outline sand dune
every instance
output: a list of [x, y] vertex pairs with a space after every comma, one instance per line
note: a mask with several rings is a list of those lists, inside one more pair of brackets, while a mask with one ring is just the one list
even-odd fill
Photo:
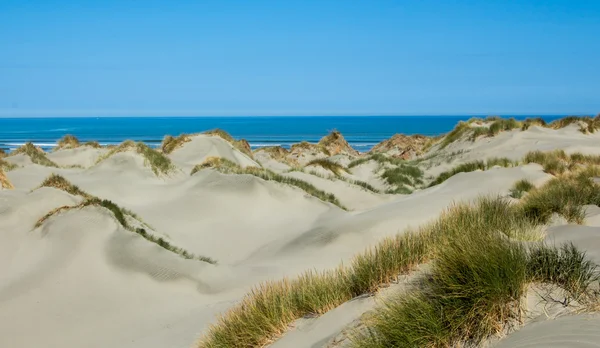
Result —
[[[521, 164], [514, 167], [459, 173], [438, 185], [427, 188], [428, 179], [460, 163], [492, 157], [522, 158], [528, 151], [562, 149], [567, 151], [600, 154], [598, 134], [581, 134], [575, 126], [556, 130], [533, 126], [525, 131], [507, 131], [490, 138], [457, 141], [440, 150], [436, 144], [419, 158], [430, 158], [416, 163], [424, 172], [424, 183], [411, 194], [375, 193], [352, 182], [359, 179], [383, 192], [391, 187], [381, 176], [381, 171], [396, 165], [368, 161], [337, 175], [322, 167], [312, 166], [289, 172], [291, 158], [304, 165], [314, 158], [327, 157], [322, 149], [342, 153], [330, 159], [346, 167], [355, 153], [348, 154], [343, 139], [336, 135], [335, 142], [298, 148], [279, 157], [256, 150], [254, 160], [218, 136], [195, 135], [166, 156], [173, 168], [167, 174], [154, 172], [151, 161], [138, 151], [126, 150], [102, 159], [110, 150], [85, 147], [58, 150], [46, 155], [60, 167], [50, 167], [33, 163], [25, 153], [4, 158], [19, 167], [5, 172], [15, 189], [0, 191], [0, 233], [5, 237], [0, 245], [0, 347], [190, 347], [215, 319], [239, 300], [253, 286], [263, 281], [291, 277], [310, 269], [323, 270], [334, 268], [383, 238], [433, 220], [448, 206], [484, 195], [506, 195], [517, 180], [526, 179], [538, 186], [553, 178], [538, 164]], [[272, 347], [324, 346], [374, 306], [373, 298], [351, 301], [313, 321], [300, 322]], [[120, 224], [113, 212], [97, 205], [66, 209], [34, 227], [39, 218], [62, 206], [77, 206], [85, 199], [55, 188], [37, 188], [52, 172], [60, 175], [92, 196], [111, 201], [137, 215], [151, 234], [187, 251], [216, 260], [216, 264], [181, 257]], [[336, 197], [347, 210], [317, 198], [298, 187], [248, 174], [226, 174], [209, 167], [190, 175], [193, 168], [211, 157], [225, 158], [241, 167], [262, 167], [305, 182]], [[571, 241], [600, 264], [600, 208], [589, 206], [587, 226], [565, 225], [548, 227], [547, 241]], [[588, 321], [576, 317], [528, 326], [498, 344], [513, 347], [529, 339], [540, 347], [547, 343], [541, 335], [556, 330], [561, 321], [583, 330]]]

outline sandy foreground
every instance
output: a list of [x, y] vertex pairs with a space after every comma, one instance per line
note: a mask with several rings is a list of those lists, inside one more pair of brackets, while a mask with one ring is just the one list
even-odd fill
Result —
[[[156, 175], [135, 151], [119, 152], [98, 163], [98, 159], [110, 150], [103, 148], [82, 147], [57, 150], [46, 155], [61, 168], [37, 165], [24, 153], [3, 158], [18, 167], [5, 173], [14, 188], [0, 191], [0, 347], [22, 348], [29, 347], [192, 347], [209, 325], [257, 283], [286, 276], [293, 277], [309, 269], [331, 269], [384, 238], [431, 221], [454, 202], [469, 201], [481, 195], [506, 195], [516, 180], [527, 179], [539, 186], [551, 178], [538, 163], [457, 174], [440, 185], [406, 194], [374, 193], [350, 182], [357, 179], [383, 190], [387, 185], [377, 174], [377, 164], [372, 161], [350, 168], [343, 181], [322, 168], [288, 172], [292, 165], [257, 152], [252, 159], [218, 136], [197, 135], [168, 155], [176, 169], [169, 175]], [[472, 141], [458, 140], [442, 150], [435, 146], [421, 157], [431, 157], [422, 166], [426, 177], [432, 177], [461, 163], [494, 157], [522, 158], [528, 151], [562, 149], [569, 153], [600, 154], [600, 134], [582, 134], [575, 125], [556, 130], [533, 126], [526, 131], [514, 130]], [[498, 347], [598, 347], [600, 322], [596, 316], [577, 315], [550, 320], [538, 316], [535, 322], [497, 342]], [[343, 331], [376, 305], [375, 297], [353, 300], [317, 318], [302, 320], [271, 347], [344, 347]], [[150, 228], [152, 233], [187, 251], [216, 260], [216, 264], [183, 258], [123, 228], [107, 209], [91, 206], [56, 214], [35, 228], [36, 222], [55, 208], [80, 204], [82, 198], [54, 188], [37, 186], [52, 173], [59, 174], [91, 195], [114, 202], [138, 215]], [[323, 191], [334, 194], [348, 211], [314, 197], [299, 188], [245, 174], [225, 174], [209, 168], [190, 175], [191, 168], [211, 157], [223, 157], [243, 167], [263, 166], [286, 176], [303, 180]], [[572, 241], [600, 264], [600, 208], [591, 206], [585, 226], [558, 224], [548, 229], [548, 241]], [[334, 159], [348, 163], [353, 156], [341, 153]]]

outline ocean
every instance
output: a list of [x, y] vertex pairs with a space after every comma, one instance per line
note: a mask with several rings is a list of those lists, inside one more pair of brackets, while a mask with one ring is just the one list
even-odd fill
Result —
[[[234, 137], [246, 139], [253, 149], [265, 146], [281, 146], [288, 149], [293, 144], [302, 141], [315, 142], [333, 130], [340, 131], [353, 148], [361, 152], [368, 151], [377, 143], [398, 133], [434, 136], [451, 131], [459, 121], [468, 119], [473, 116], [274, 116], [252, 117], [92, 117], [0, 118], [0, 148], [11, 151], [29, 141], [46, 150], [51, 149], [62, 136], [69, 134], [74, 135], [81, 141], [97, 141], [102, 145], [114, 145], [128, 139], [144, 142], [153, 147], [158, 146], [165, 135], [177, 136], [182, 133], [196, 133], [220, 127]], [[540, 116], [548, 122], [565, 116]], [[519, 120], [531, 116], [510, 116]]]

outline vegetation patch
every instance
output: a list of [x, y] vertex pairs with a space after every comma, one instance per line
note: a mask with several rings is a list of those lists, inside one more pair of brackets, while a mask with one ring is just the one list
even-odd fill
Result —
[[450, 144], [458, 140], [470, 129], [469, 123], [460, 121], [454, 129], [446, 135], [444, 137], [440, 144], [440, 149], [442, 149], [446, 147]]
[[434, 181], [430, 183], [429, 187], [437, 185], [445, 181], [451, 177], [459, 173], [468, 172], [472, 172], [478, 170], [486, 170], [496, 166], [506, 167], [510, 167], [518, 164], [507, 158], [489, 158], [486, 162], [482, 161], [473, 161], [464, 163], [459, 165], [448, 171], [442, 172]]
[[42, 149], [35, 147], [31, 142], [27, 142], [27, 143], [21, 146], [11, 153], [11, 155], [24, 154], [30, 157], [31, 161], [36, 164], [51, 167], [59, 167], [58, 165], [49, 159], [47, 157], [45, 153]]
[[243, 139], [239, 140], [235, 140], [230, 134], [223, 130], [219, 129], [210, 130], [205, 132], [205, 134], [218, 136], [230, 143], [238, 150], [253, 159], [253, 155], [249, 143]]
[[503, 131], [507, 131], [518, 128], [521, 128], [522, 124], [518, 121], [513, 118], [507, 119], [502, 119], [500, 118], [491, 123], [488, 130], [488, 136], [494, 136]]
[[345, 210], [348, 210], [339, 201], [336, 196], [318, 189], [311, 184], [302, 180], [278, 174], [265, 168], [251, 167], [242, 168], [236, 164], [225, 159], [209, 159], [209, 163], [206, 162], [200, 165], [195, 166], [192, 174], [204, 168], [212, 168], [226, 174], [244, 174], [253, 175], [267, 181], [275, 181], [284, 184], [297, 187], [303, 190], [310, 195], [315, 197], [323, 201], [331, 203]]
[[525, 179], [524, 179], [517, 181], [510, 190], [510, 196], [514, 198], [519, 199], [523, 196], [523, 194], [535, 188], [535, 186], [529, 181]]
[[235, 163], [227, 159], [220, 157], [208, 157], [203, 163], [195, 166], [194, 167], [189, 175], [192, 175], [199, 171], [203, 169], [212, 168], [217, 168], [215, 169], [224, 168], [240, 167]]
[[46, 187], [50, 187], [58, 189], [66, 192], [72, 195], [79, 196], [86, 198], [92, 198], [92, 196], [82, 190], [77, 186], [71, 183], [63, 177], [57, 174], [53, 173], [43, 181], [37, 188]]
[[165, 136], [161, 144], [161, 149], [162, 153], [166, 154], [170, 154], [176, 149], [180, 147], [187, 142], [191, 141], [191, 136], [188, 134], [182, 134], [177, 137], [174, 137], [169, 135]]
[[147, 232], [145, 228], [133, 225], [128, 221], [132, 218], [144, 226], [148, 226], [134, 213], [126, 209], [122, 208], [112, 201], [92, 196], [86, 193], [75, 186], [59, 175], [53, 174], [45, 180], [40, 187], [53, 187], [84, 198], [84, 201], [75, 206], [62, 206], [51, 211], [38, 220], [35, 225], [35, 229], [39, 227], [51, 217], [68, 210], [79, 209], [89, 206], [95, 206], [102, 207], [110, 211], [119, 224], [125, 229], [138, 234], [147, 240], [156, 244], [169, 251], [177, 254], [184, 258], [198, 260], [216, 265], [216, 261], [207, 257], [194, 255], [182, 248], [174, 246], [168, 241], [161, 237], [157, 237], [152, 234]]
[[64, 137], [59, 140], [58, 139], [57, 146], [52, 150], [54, 151], [62, 149], [71, 149], [76, 148], [80, 146], [80, 142], [79, 141], [75, 136], [71, 135], [65, 135]]
[[376, 153], [371, 155], [364, 157], [356, 159], [349, 163], [348, 168], [351, 168], [360, 165], [369, 161], [375, 161], [381, 165], [387, 163], [394, 165], [398, 165], [409, 162], [400, 158], [390, 157], [380, 153]]
[[522, 200], [522, 208], [526, 216], [535, 221], [546, 224], [555, 213], [560, 215], [566, 218], [568, 222], [580, 223], [584, 222], [585, 214], [581, 206], [589, 204], [600, 205], [600, 186], [593, 181], [588, 172], [579, 172], [581, 173], [566, 175], [558, 178], [554, 178], [544, 185], [543, 189], [533, 190]]
[[11, 163], [1, 158], [0, 159], [0, 169], [2, 169], [8, 171], [12, 170], [17, 168], [17, 165]]
[[145, 165], [149, 166], [156, 175], [164, 174], [166, 175], [172, 172], [175, 168], [170, 159], [162, 153], [161, 153], [156, 150], [149, 147], [145, 144], [141, 142], [137, 143], [131, 140], [127, 140], [116, 147], [112, 148], [109, 152], [98, 159], [97, 164], [117, 153], [133, 150], [137, 153], [144, 157]]
[[90, 141], [86, 142], [82, 145], [85, 146], [95, 148], [102, 148], [102, 146], [96, 141]]
[[528, 118], [523, 121], [522, 122], [521, 130], [526, 130], [530, 128], [530, 126], [539, 126], [544, 127], [547, 125], [546, 121], [541, 118]]
[[423, 178], [423, 171], [416, 166], [407, 164], [402, 164], [394, 168], [387, 169], [382, 173], [381, 178], [385, 180], [389, 185], [399, 187], [405, 186], [410, 186], [414, 187], [418, 185], [422, 185], [423, 183], [422, 176]]
[[538, 243], [528, 248], [518, 241], [540, 240], [542, 236], [537, 220], [532, 220], [524, 214], [519, 205], [513, 205], [500, 197], [480, 198], [474, 205], [462, 204], [453, 206], [438, 219], [414, 232], [409, 231], [384, 240], [375, 247], [355, 257], [349, 265], [321, 273], [308, 272], [297, 278], [265, 283], [256, 287], [237, 305], [221, 316], [198, 343], [198, 347], [246, 347], [265, 346], [285, 332], [293, 321], [302, 317], [321, 314], [358, 295], [374, 292], [397, 277], [411, 271], [418, 264], [432, 260], [432, 272], [424, 278], [422, 287], [407, 295], [401, 295], [387, 302], [367, 321], [368, 331], [355, 333], [354, 346], [359, 347], [412, 347], [416, 346], [445, 347], [471, 343], [478, 343], [492, 335], [502, 333], [506, 324], [521, 320], [520, 301], [530, 283], [549, 283], [559, 285], [580, 300], [583, 294], [592, 294], [591, 285], [599, 279], [596, 266], [585, 258], [584, 254], [569, 244], [557, 248]]
[[8, 179], [2, 167], [0, 165], [0, 187], [4, 189], [13, 189], [14, 187]]
[[519, 234], [527, 236], [534, 225], [516, 209], [499, 200], [482, 199], [473, 208], [462, 205], [453, 208], [429, 228], [439, 233], [431, 273], [423, 281], [420, 288], [387, 301], [365, 322], [368, 328], [367, 332], [356, 332], [353, 347], [442, 347], [479, 345], [492, 336], [503, 334], [507, 326], [523, 321], [520, 303], [528, 286], [535, 283], [553, 284], [566, 290], [572, 298], [581, 301], [588, 295], [595, 302], [597, 295], [591, 286], [598, 281], [597, 266], [585, 258], [585, 254], [569, 243], [556, 247], [543, 244], [535, 244], [528, 248], [513, 239]]
[[343, 172], [348, 172], [348, 169], [343, 166], [328, 159], [315, 159], [308, 162], [305, 166], [305, 167], [312, 166], [318, 166], [330, 171], [337, 176], [341, 176]]

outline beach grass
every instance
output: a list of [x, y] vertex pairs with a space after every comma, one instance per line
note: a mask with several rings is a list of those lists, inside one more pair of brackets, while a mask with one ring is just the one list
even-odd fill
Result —
[[252, 175], [267, 181], [273, 181], [299, 188], [306, 192], [306, 193], [323, 201], [331, 203], [345, 210], [348, 210], [339, 201], [335, 195], [318, 189], [310, 183], [299, 179], [278, 174], [265, 168], [253, 167], [247, 167], [243, 168], [227, 159], [211, 157], [207, 159], [204, 163], [195, 166], [190, 174], [192, 175], [200, 170], [207, 168], [211, 168], [225, 174], [234, 174], [238, 175], [243, 174]]
[[310, 161], [303, 167], [314, 166], [318, 166], [330, 171], [337, 176], [341, 176], [341, 174], [345, 172], [347, 173], [348, 171], [349, 170], [345, 167], [339, 164], [328, 159], [314, 159]]
[[[91, 195], [80, 189], [61, 176], [56, 174], [52, 174], [46, 178], [38, 188], [45, 187], [52, 187], [69, 193], [73, 195], [81, 196], [84, 200], [76, 206], [62, 206], [54, 209], [46, 214], [37, 221], [34, 227], [37, 228], [41, 226], [50, 218], [62, 212], [74, 209], [80, 209], [89, 206], [96, 206], [104, 208], [110, 211], [115, 219], [124, 229], [138, 234], [147, 240], [154, 243], [167, 250], [187, 259], [192, 259], [207, 262], [216, 265], [216, 261], [208, 257], [195, 255], [182, 248], [173, 245], [162, 237], [158, 237], [149, 232], [142, 226], [151, 227], [146, 223], [137, 215], [129, 210], [121, 207], [109, 200], [99, 198]], [[137, 222], [134, 224], [129, 223], [130, 218]]]
[[204, 134], [217, 136], [225, 140], [234, 146], [236, 149], [245, 154], [252, 159], [254, 158], [249, 144], [246, 140], [242, 139], [238, 140], [234, 139], [229, 133], [221, 129], [215, 129], [204, 132]]
[[520, 199], [523, 195], [525, 193], [535, 188], [535, 186], [529, 181], [525, 179], [524, 179], [517, 181], [510, 190], [510, 196], [514, 198]]
[[14, 187], [6, 175], [1, 165], [0, 167], [0, 188], [7, 189], [13, 189]]
[[63, 176], [53, 173], [43, 181], [37, 188], [46, 187], [50, 187], [58, 189], [66, 192], [72, 195], [80, 196], [87, 199], [93, 197], [87, 193], [79, 188], [78, 186], [74, 185], [67, 180]]
[[478, 170], [486, 170], [491, 168], [495, 166], [510, 167], [519, 164], [507, 158], [491, 158], [486, 161], [480, 161], [482, 160], [467, 162], [459, 165], [455, 167], [448, 171], [443, 172], [436, 177], [429, 185], [429, 187], [434, 186], [440, 184], [448, 179], [453, 176], [459, 173], [472, 172]]
[[161, 150], [163, 154], [170, 154], [176, 149], [182, 146], [187, 142], [191, 141], [191, 136], [188, 134], [182, 134], [177, 137], [175, 137], [168, 135], [164, 137], [161, 143]]
[[132, 150], [141, 155], [144, 159], [145, 165], [150, 167], [156, 176], [163, 174], [167, 175], [174, 171], [176, 167], [172, 163], [170, 159], [166, 155], [151, 148], [142, 142], [136, 143], [130, 140], [128, 140], [113, 148], [107, 153], [99, 158], [96, 163], [97, 164], [118, 153]]
[[[430, 262], [432, 266], [417, 288], [385, 302], [365, 323], [367, 330], [356, 331], [352, 335], [354, 347], [412, 347], [417, 346], [440, 347], [480, 343], [490, 337], [504, 332], [506, 327], [522, 321], [521, 301], [529, 285], [536, 283], [554, 284], [568, 291], [577, 300], [594, 295], [590, 288], [599, 280], [596, 265], [587, 259], [584, 253], [569, 244], [556, 247], [538, 242], [544, 238], [543, 228], [544, 220], [530, 213], [533, 202], [545, 202], [560, 194], [555, 192], [557, 185], [583, 185], [568, 189], [574, 192], [583, 188], [588, 199], [571, 200], [567, 199], [559, 200], [559, 205], [589, 204], [599, 191], [590, 178], [598, 170], [589, 170], [566, 176], [562, 176], [533, 191], [518, 204], [513, 204], [500, 197], [483, 197], [471, 204], [454, 204], [435, 221], [419, 228], [388, 238], [354, 258], [349, 265], [324, 273], [307, 273], [299, 278], [266, 283], [256, 287], [237, 305], [221, 316], [218, 320], [199, 341], [198, 347], [243, 347], [264, 346], [283, 334], [294, 320], [309, 315], [320, 314], [358, 295], [374, 292], [400, 275], [408, 273], [418, 264]], [[552, 211], [569, 216], [570, 208], [563, 207]], [[300, 306], [295, 298], [297, 293], [308, 294], [300, 297], [307, 301]], [[545, 199], [528, 200], [536, 194], [545, 195]], [[533, 242], [528, 248], [522, 241]]]
[[30, 142], [27, 143], [19, 147], [10, 154], [12, 155], [23, 154], [29, 156], [32, 162], [39, 165], [50, 167], [60, 167], [55, 163], [46, 157], [46, 153], [42, 149], [38, 148]]
[[66, 135], [57, 141], [57, 146], [52, 150], [55, 151], [62, 149], [71, 149], [79, 147], [80, 145], [79, 139], [72, 135]]
[[398, 188], [405, 186], [410, 186], [414, 187], [423, 184], [423, 172], [418, 166], [406, 163], [408, 164], [401, 164], [394, 168], [385, 169], [381, 176], [389, 185], [394, 186]]

